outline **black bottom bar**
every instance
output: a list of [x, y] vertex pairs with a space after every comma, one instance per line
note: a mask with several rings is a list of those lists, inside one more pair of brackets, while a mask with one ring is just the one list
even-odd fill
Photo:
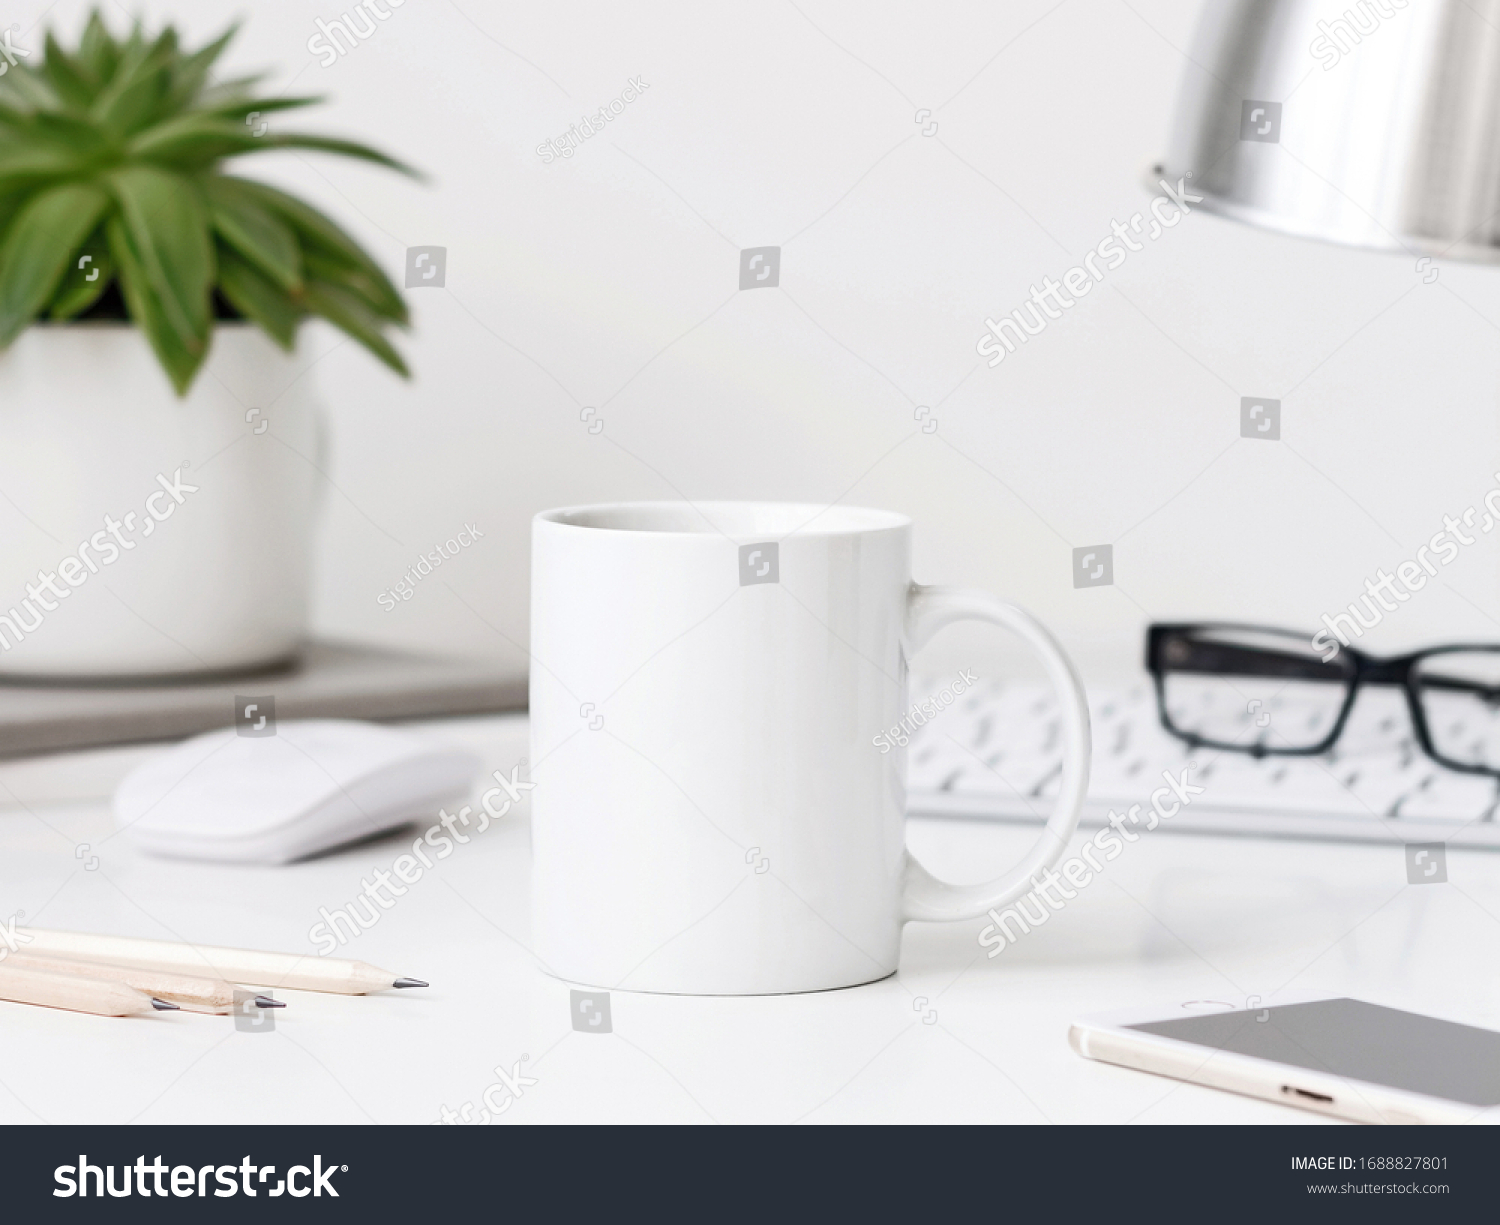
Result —
[[[609, 1224], [618, 1217], [715, 1222], [722, 1219], [895, 1220], [1114, 1220], [1126, 1209], [1133, 1219], [1208, 1220], [1382, 1219], [1397, 1214], [1492, 1216], [1500, 1189], [1494, 1134], [1487, 1129], [1319, 1127], [999, 1128], [629, 1128], [77, 1127], [9, 1128], [0, 1144], [0, 1181], [13, 1220], [195, 1215], [379, 1219], [487, 1208], [485, 1216], [536, 1212]], [[79, 1163], [87, 1167], [80, 1196]]]

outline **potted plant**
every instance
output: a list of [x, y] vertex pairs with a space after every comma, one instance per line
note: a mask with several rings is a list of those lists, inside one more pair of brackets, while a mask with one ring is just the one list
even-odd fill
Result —
[[318, 100], [255, 96], [256, 77], [218, 81], [213, 69], [235, 30], [194, 52], [183, 49], [173, 28], [115, 38], [95, 10], [71, 53], [48, 34], [43, 54], [5, 65], [0, 76], [0, 676], [133, 677], [251, 669], [289, 659], [306, 634], [311, 523], [322, 474], [317, 402], [295, 354], [300, 323], [324, 318], [404, 377], [408, 372], [386, 333], [409, 320], [403, 298], [372, 257], [325, 215], [291, 195], [224, 170], [227, 160], [272, 149], [307, 149], [355, 157], [410, 173], [398, 163], [361, 143], [271, 130], [269, 116]]

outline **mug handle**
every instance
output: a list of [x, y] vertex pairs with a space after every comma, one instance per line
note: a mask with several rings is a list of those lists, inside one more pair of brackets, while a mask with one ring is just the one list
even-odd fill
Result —
[[902, 897], [902, 920], [945, 921], [968, 919], [1005, 906], [1033, 888], [1033, 876], [1058, 862], [1076, 829], [1087, 792], [1091, 747], [1089, 712], [1082, 683], [1074, 667], [1051, 633], [1030, 614], [983, 591], [911, 584], [906, 611], [905, 647], [908, 658], [945, 626], [960, 620], [982, 621], [1010, 629], [1026, 641], [1041, 660], [1059, 697], [1064, 740], [1064, 755], [1059, 796], [1039, 840], [1021, 863], [993, 881], [963, 886], [946, 883], [931, 875], [909, 852], [905, 854]]

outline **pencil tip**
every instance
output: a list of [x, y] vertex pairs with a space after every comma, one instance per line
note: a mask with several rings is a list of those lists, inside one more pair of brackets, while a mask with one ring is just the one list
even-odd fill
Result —
[[178, 1005], [156, 998], [151, 998], [151, 1004], [156, 1010], [165, 1011], [180, 1010]]
[[255, 997], [254, 1002], [258, 1007], [265, 1008], [281, 1008], [286, 1006], [285, 1001], [278, 1001], [268, 996], [260, 995]]
[[430, 986], [427, 982], [413, 978], [405, 977], [394, 980], [393, 987], [399, 989], [425, 987]]

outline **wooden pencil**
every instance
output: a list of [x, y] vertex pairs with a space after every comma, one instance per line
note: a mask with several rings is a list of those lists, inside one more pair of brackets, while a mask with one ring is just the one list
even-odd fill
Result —
[[400, 977], [362, 962], [308, 954], [292, 954], [34, 928], [17, 928], [17, 940], [28, 952], [110, 964], [129, 968], [222, 978], [232, 983], [343, 994], [365, 994], [396, 988], [428, 986], [422, 980]]
[[[237, 989], [234, 984], [222, 979], [108, 964], [40, 953], [10, 951], [6, 953], [1, 964], [12, 968], [37, 970], [107, 981], [118, 981], [145, 994], [177, 1005], [185, 1011], [223, 1015], [233, 1011]], [[254, 1001], [261, 1007], [278, 1007], [280, 1003], [259, 995]]]
[[0, 962], [0, 1000], [30, 1004], [106, 1016], [123, 1016], [178, 1009], [175, 1004], [156, 999], [121, 982], [31, 969], [14, 968]]

